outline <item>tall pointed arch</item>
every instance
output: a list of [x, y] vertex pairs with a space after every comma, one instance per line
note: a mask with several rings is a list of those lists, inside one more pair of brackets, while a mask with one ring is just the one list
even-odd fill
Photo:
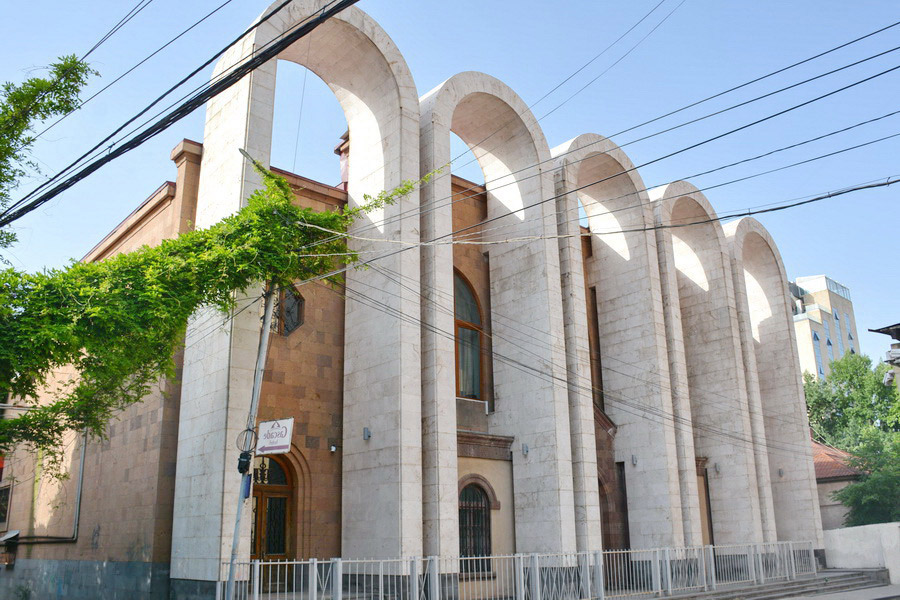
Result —
[[[676, 426], [692, 428], [695, 457], [705, 458], [713, 468], [708, 481], [713, 533], [717, 543], [742, 543], [748, 540], [763, 541], [760, 492], [765, 493], [767, 488], [758, 485], [751, 424], [730, 265], [723, 232], [712, 207], [703, 194], [688, 182], [678, 181], [650, 191], [650, 198], [654, 201], [657, 247], [662, 277], [664, 302], [667, 325], [673, 394], [689, 401], [690, 421]], [[762, 499], [763, 511], [771, 501]]]
[[[629, 496], [629, 514], [635, 519], [630, 528], [633, 547], [681, 546], [699, 537], [699, 517], [681, 497], [697, 497], [692, 452], [677, 452], [676, 436], [691, 439], [669, 421], [657, 419], [655, 414], [676, 412], [669, 389], [665, 323], [660, 299], [661, 289], [655, 235], [644, 229], [653, 222], [652, 208], [644, 184], [627, 155], [611, 141], [597, 134], [583, 134], [555, 148], [557, 175], [557, 198], [559, 245], [566, 309], [566, 338], [570, 359], [583, 366], [589, 364], [586, 310], [595, 310], [593, 302], [587, 302], [586, 292], [596, 298], [596, 315], [589, 315], [597, 323], [599, 342], [591, 351], [601, 353], [604, 408], [618, 428], [615, 448], [617, 461], [627, 464], [629, 479], [661, 487], [664, 492]], [[582, 207], [588, 222], [590, 251], [587, 259], [582, 259], [579, 216]], [[642, 413], [622, 404], [621, 400], [639, 397], [653, 408], [652, 413]], [[634, 346], [653, 350], [634, 357]], [[640, 460], [641, 468], [635, 468], [631, 456]], [[591, 375], [580, 374], [582, 381], [591, 382]]]
[[786, 274], [778, 248], [768, 231], [755, 218], [744, 218], [725, 225], [724, 229], [730, 252], [738, 312], [741, 328], [751, 407], [760, 415], [762, 426], [755, 438], [761, 447], [756, 451], [767, 459], [758, 467], [764, 469], [771, 486], [775, 532], [779, 541], [806, 539], [816, 541], [819, 548], [823, 543], [811, 447], [808, 441], [808, 420], [801, 381], [799, 361]]
[[[559, 342], [563, 337], [558, 255], [553, 240], [538, 239], [490, 245], [490, 302], [493, 352], [508, 359], [494, 362], [495, 411], [488, 420], [491, 433], [518, 436], [540, 460], [514, 453], [514, 484], [520, 501], [515, 505], [517, 546], [523, 551], [567, 551], [575, 548], [569, 413], [565, 385], [565, 351]], [[423, 173], [450, 163], [450, 131], [458, 135], [473, 151], [485, 175], [490, 231], [483, 241], [497, 241], [513, 237], [554, 235], [553, 203], [540, 202], [553, 192], [548, 146], [538, 123], [521, 98], [500, 81], [483, 73], [465, 72], [451, 77], [421, 98], [421, 156]], [[426, 552], [435, 554], [455, 552], [457, 528], [454, 498], [456, 450], [451, 440], [456, 430], [453, 390], [453, 344], [435, 332], [452, 330], [452, 311], [447, 299], [452, 297], [453, 258], [451, 245], [430, 245], [422, 249], [423, 381]], [[449, 173], [443, 173], [422, 189], [422, 238], [428, 240], [452, 235], [451, 187]], [[526, 375], [512, 366], [517, 362], [553, 372], [559, 379]], [[523, 341], [523, 321], [535, 336], [535, 344]], [[592, 504], [596, 512], [596, 482]]]
[[[342, 547], [345, 557], [383, 557], [422, 554], [421, 459], [418, 436], [422, 421], [418, 394], [420, 371], [418, 357], [412, 350], [418, 342], [419, 299], [406, 286], [374, 269], [348, 273], [347, 288], [363, 293], [407, 319], [394, 320], [379, 309], [348, 298], [345, 307], [344, 403], [343, 486], [360, 493], [343, 494]], [[228, 321], [215, 311], [200, 311], [188, 325], [178, 446], [171, 573], [174, 579], [214, 581], [229, 553], [239, 475], [233, 468], [238, 456], [233, 441], [247, 412], [259, 329], [256, 309], [240, 306]], [[380, 26], [358, 8], [351, 7], [319, 26], [304, 41], [285, 50], [278, 58], [303, 64], [326, 82], [343, 108], [349, 128], [351, 145], [347, 188], [350, 206], [363, 202], [363, 195], [394, 188], [406, 179], [418, 179], [418, 105], [415, 85], [402, 54]], [[236, 211], [261, 181], [238, 151], [241, 147], [266, 165], [270, 160], [277, 61], [272, 59], [208, 102], [195, 225], [205, 227]], [[294, 0], [230, 49], [217, 64], [213, 77], [322, 9], [327, 0]], [[394, 205], [368, 215], [357, 227], [371, 226], [364, 237], [418, 242], [416, 219], [393, 220], [388, 227], [383, 222], [419, 205], [415, 190]], [[380, 267], [399, 273], [406, 280], [419, 281], [419, 261], [416, 252], [404, 252], [379, 262]], [[378, 413], [382, 433], [365, 442], [357, 433]], [[249, 531], [242, 531], [242, 553], [249, 549]], [[375, 241], [357, 243], [356, 248], [382, 247]], [[277, 1], [262, 14], [268, 14], [281, 4]], [[382, 352], [383, 347], [403, 349], [397, 352]]]

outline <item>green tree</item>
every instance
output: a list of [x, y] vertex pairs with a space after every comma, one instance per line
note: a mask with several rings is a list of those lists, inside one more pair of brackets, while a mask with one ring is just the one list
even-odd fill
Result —
[[[96, 73], [84, 62], [72, 55], [62, 57], [50, 66], [48, 77], [32, 77], [18, 85], [8, 82], [0, 87], [0, 212], [10, 205], [11, 192], [17, 188], [28, 167], [39, 172], [38, 166], [28, 157], [35, 139], [33, 129], [36, 124], [54, 116], [67, 113], [77, 109], [80, 103], [79, 94], [90, 76]], [[16, 239], [14, 232], [7, 228], [0, 230], [0, 248], [9, 247]]]
[[843, 357], [831, 363], [831, 370], [824, 380], [819, 380], [807, 373], [804, 377], [804, 387], [810, 424], [817, 439], [822, 442], [852, 452], [863, 440], [867, 431], [895, 432], [900, 431], [900, 396], [895, 386], [884, 386], [883, 379], [888, 366], [881, 362], [873, 368], [871, 359], [863, 355], [849, 353]]
[[[66, 431], [86, 431], [102, 438], [108, 421], [117, 410], [140, 401], [162, 377], [174, 375], [173, 354], [183, 340], [189, 316], [203, 306], [215, 306], [227, 314], [236, 308], [236, 294], [268, 282], [276, 286], [325, 275], [357, 259], [347, 245], [347, 237], [341, 234], [363, 212], [389, 204], [432, 176], [406, 182], [392, 191], [365, 197], [365, 205], [354, 209], [318, 212], [293, 205], [294, 196], [287, 181], [256, 164], [266, 186], [252, 194], [245, 207], [208, 229], [188, 232], [154, 247], [146, 247], [96, 263], [75, 263], [64, 269], [28, 274], [9, 269], [0, 272], [0, 396], [20, 399], [32, 407], [15, 418], [0, 420], [0, 453], [24, 444], [51, 452], [59, 450]], [[50, 404], [37, 401], [37, 397], [46, 387], [54, 368], [72, 366], [79, 375], [71, 382], [55, 383]]]
[[831, 370], [824, 380], [818, 380], [808, 374], [804, 374], [804, 385], [810, 425], [816, 438], [820, 441], [851, 453], [850, 465], [861, 472], [859, 480], [834, 493], [833, 497], [849, 508], [846, 525], [851, 526], [900, 520], [900, 395], [895, 387], [882, 384], [888, 366], [882, 363], [873, 366], [870, 357], [854, 354], [848, 354], [830, 364]]
[[853, 450], [854, 458], [850, 460], [850, 465], [863, 472], [859, 480], [834, 493], [832, 496], [850, 509], [844, 524], [851, 526], [900, 521], [900, 434], [871, 429], [863, 433], [861, 443]]

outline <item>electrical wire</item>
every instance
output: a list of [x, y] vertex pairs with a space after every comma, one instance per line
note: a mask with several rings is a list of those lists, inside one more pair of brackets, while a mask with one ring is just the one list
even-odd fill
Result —
[[[421, 206], [410, 209], [376, 223], [370, 224], [367, 229], [396, 222], [409, 217], [421, 215], [466, 199], [471, 196], [464, 196], [465, 192], [474, 191], [474, 196], [481, 193], [481, 188], [502, 180], [508, 180], [510, 176], [519, 174], [549, 162], [554, 162], [565, 156], [577, 150], [573, 149], [559, 154], [548, 159], [517, 169], [502, 177], [487, 181], [482, 186], [474, 185], [459, 193], [429, 201], [430, 206]], [[643, 141], [657, 136], [729, 111], [772, 96], [855, 66], [895, 51], [900, 50], [900, 46], [881, 52], [805, 80], [753, 98], [748, 100], [662, 130], [627, 142], [616, 147], [620, 149], [632, 144]], [[541, 172], [514, 179], [491, 187], [492, 192], [498, 189], [512, 185], [517, 185], [523, 180], [541, 176]], [[613, 135], [618, 135], [641, 126], [639, 125]], [[615, 174], [611, 177], [626, 174], [628, 169]], [[791, 66], [799, 65], [816, 57], [812, 57]], [[864, 37], [838, 47], [842, 47], [868, 37]], [[792, 67], [788, 66], [776, 72], [781, 72]], [[727, 91], [710, 97], [711, 98], [727, 93]], [[633, 169], [645, 166], [651, 163], [645, 163]], [[700, 104], [704, 101], [699, 101], [689, 106]], [[811, 102], [818, 101], [822, 97], [811, 100]], [[573, 161], [568, 164], [575, 164], [581, 161]], [[681, 111], [677, 110], [668, 114], [674, 114]], [[438, 174], [435, 179], [445, 176]], [[759, 122], [755, 122], [747, 126], [753, 126]], [[828, 53], [826, 52], [815, 56], [817, 57]], [[879, 32], [872, 32], [869, 36], [873, 35]], [[743, 87], [742, 85], [732, 89]], [[651, 120], [644, 123], [654, 122]]]
[[[210, 99], [236, 83], [255, 68], [277, 56], [280, 51], [307, 34], [320, 24], [335, 14], [357, 2], [359, 0], [333, 0], [334, 8], [323, 11], [320, 15], [263, 51], [256, 53], [255, 56], [238, 67], [221, 80], [202, 93], [168, 114], [149, 128], [115, 149], [111, 149], [107, 155], [96, 160], [48, 191], [24, 205], [0, 214], [0, 227], [5, 226], [34, 210], [106, 164], [144, 143], [187, 115]], [[28, 194], [23, 200], [30, 198], [35, 192]], [[126, 127], [126, 122], [117, 132]], [[130, 122], [139, 117], [134, 117]]]
[[225, 0], [225, 1], [177, 35], [135, 64], [112, 81], [80, 103], [75, 109], [64, 114], [42, 130], [33, 136], [35, 140], [39, 138], [68, 117], [127, 76], [172, 44], [208, 19], [234, 0]]
[[[139, 2], [105, 34], [84, 54], [77, 61], [82, 62], [108, 40], [154, 0], [139, 0]], [[76, 65], [74, 65], [62, 73], [62, 77], [55, 80], [44, 90], [37, 94], [33, 100], [22, 110], [21, 114], [10, 115], [5, 121], [9, 123], [22, 120], [27, 120], [37, 103], [49, 94], [54, 92], [60, 82], [60, 79], [70, 74]], [[24, 146], [21, 146], [14, 151], [17, 152]]]

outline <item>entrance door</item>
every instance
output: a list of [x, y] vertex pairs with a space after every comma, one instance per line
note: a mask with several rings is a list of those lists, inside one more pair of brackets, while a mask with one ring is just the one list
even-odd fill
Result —
[[[251, 537], [251, 559], [265, 561], [283, 561], [292, 557], [291, 541], [293, 528], [292, 510], [293, 502], [293, 484], [287, 464], [278, 456], [261, 456], [254, 459], [253, 476], [254, 480], [252, 502]], [[293, 579], [292, 569], [283, 564], [264, 566], [261, 575], [263, 589], [267, 591], [288, 591], [292, 589]]]
[[700, 504], [702, 541], [703, 545], [711, 545], [715, 543], [712, 525], [711, 510], [709, 498], [709, 487], [707, 471], [705, 467], [698, 467], [697, 471], [698, 483], [698, 488]]

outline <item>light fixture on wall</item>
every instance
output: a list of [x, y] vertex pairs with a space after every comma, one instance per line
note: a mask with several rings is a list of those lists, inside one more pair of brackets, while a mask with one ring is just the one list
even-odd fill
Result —
[[331, 444], [329, 447], [329, 449], [331, 453], [335, 453], [337, 450], [337, 449], [341, 447], [335, 444]]
[[632, 453], [631, 459], [632, 465], [635, 466], [637, 465], [638, 461], [637, 456], [633, 454]]
[[522, 446], [522, 452], [524, 456], [527, 456], [529, 453], [529, 447], [527, 444], [523, 443]]
[[720, 472], [720, 468], [719, 463], [714, 463], [714, 469], [716, 474], [719, 474]]
[[778, 476], [781, 478], [783, 478], [784, 474], [784, 470], [783, 468], [779, 468], [778, 471]]
[[371, 432], [369, 428], [364, 426], [363, 431], [363, 440], [368, 441], [371, 437]]

